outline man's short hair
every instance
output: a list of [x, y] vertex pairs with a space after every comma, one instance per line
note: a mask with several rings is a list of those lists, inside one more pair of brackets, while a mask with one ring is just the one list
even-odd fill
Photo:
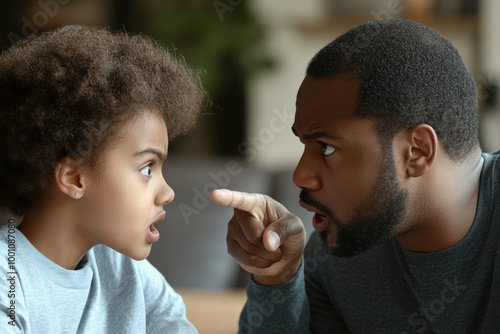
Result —
[[350, 30], [320, 50], [308, 64], [307, 75], [317, 78], [333, 77], [345, 73], [352, 73], [355, 79], [361, 80], [361, 87], [357, 115], [364, 118], [375, 118], [379, 137], [392, 140], [400, 130], [424, 123], [433, 127], [447, 154], [456, 162], [463, 161], [479, 146], [477, 93], [474, 81], [462, 60], [459, 53], [452, 43], [433, 29], [408, 20], [394, 19], [386, 19], [364, 23]]

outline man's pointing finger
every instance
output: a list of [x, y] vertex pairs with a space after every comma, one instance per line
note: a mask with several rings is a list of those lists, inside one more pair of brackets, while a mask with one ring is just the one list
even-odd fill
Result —
[[255, 207], [265, 207], [266, 203], [264, 196], [257, 194], [246, 193], [244, 192], [233, 191], [226, 189], [218, 189], [211, 192], [210, 197], [213, 202], [219, 205], [225, 206], [241, 210], [247, 212], [251, 213]]

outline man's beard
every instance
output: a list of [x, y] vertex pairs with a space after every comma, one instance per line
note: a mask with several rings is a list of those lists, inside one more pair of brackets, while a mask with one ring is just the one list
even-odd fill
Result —
[[[395, 168], [392, 155], [388, 155], [382, 165], [375, 184], [372, 188], [370, 192], [369, 198], [356, 207], [352, 218], [347, 221], [340, 221], [328, 207], [312, 198], [305, 190], [301, 191], [300, 198], [304, 203], [316, 209], [327, 217], [329, 224], [335, 224], [337, 227], [337, 240], [335, 245], [330, 247], [332, 254], [339, 257], [352, 257], [366, 250], [391, 238], [393, 233], [398, 225], [403, 222], [407, 206], [407, 200], [408, 196], [407, 192], [400, 188], [397, 182]], [[324, 243], [328, 245], [327, 239], [328, 231], [321, 231], [320, 235]]]

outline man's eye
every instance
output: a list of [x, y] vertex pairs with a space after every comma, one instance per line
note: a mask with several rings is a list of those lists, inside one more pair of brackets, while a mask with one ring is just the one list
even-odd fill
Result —
[[323, 153], [324, 156], [328, 156], [334, 153], [336, 148], [331, 145], [325, 143], [321, 143], [320, 142]]
[[147, 176], [151, 176], [152, 170], [151, 166], [148, 165], [148, 166], [143, 167], [140, 172], [144, 175]]

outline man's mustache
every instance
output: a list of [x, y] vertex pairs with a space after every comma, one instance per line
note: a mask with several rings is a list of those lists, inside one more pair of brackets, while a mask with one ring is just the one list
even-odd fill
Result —
[[302, 189], [299, 195], [300, 200], [312, 208], [316, 211], [321, 213], [330, 217], [333, 217], [333, 214], [330, 209], [312, 197], [306, 190]]

